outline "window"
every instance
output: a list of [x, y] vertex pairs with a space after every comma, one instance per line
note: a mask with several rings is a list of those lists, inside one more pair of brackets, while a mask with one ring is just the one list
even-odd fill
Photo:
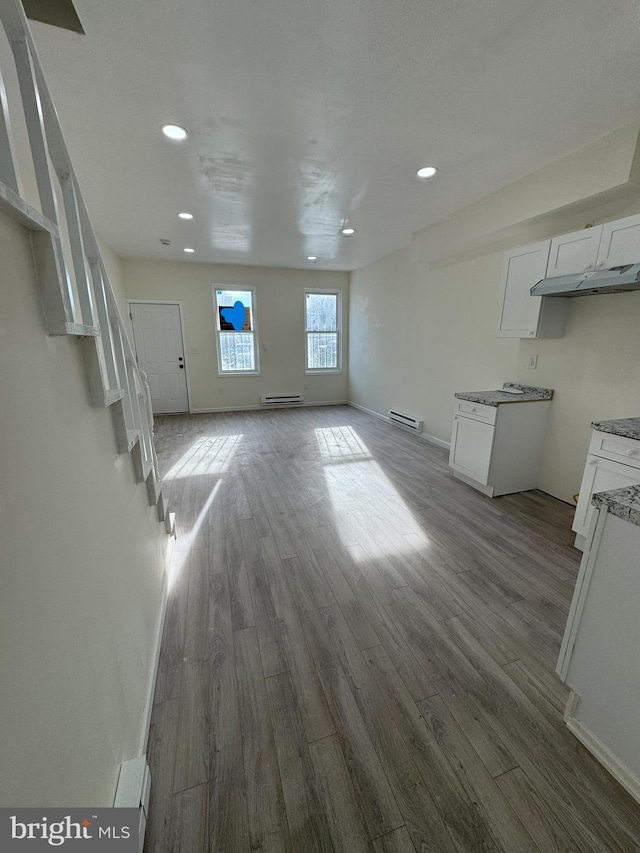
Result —
[[340, 336], [341, 316], [340, 291], [305, 291], [306, 368], [306, 373], [325, 372], [341, 372], [341, 355]]
[[216, 314], [219, 374], [259, 374], [255, 309], [255, 292], [253, 288], [214, 285], [214, 303]]

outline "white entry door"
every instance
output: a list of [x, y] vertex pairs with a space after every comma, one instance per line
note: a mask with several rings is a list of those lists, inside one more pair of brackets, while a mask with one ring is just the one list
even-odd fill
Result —
[[147, 374], [151, 393], [153, 412], [157, 414], [189, 412], [180, 308], [178, 304], [142, 303], [130, 302], [130, 309], [135, 345], [139, 368]]

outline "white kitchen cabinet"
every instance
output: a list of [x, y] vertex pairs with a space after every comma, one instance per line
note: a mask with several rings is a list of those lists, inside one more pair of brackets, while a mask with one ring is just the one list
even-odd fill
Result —
[[470, 417], [455, 415], [453, 424], [450, 465], [456, 470], [466, 475], [479, 483], [487, 485], [495, 430], [493, 425]]
[[594, 493], [620, 488], [635, 484], [640, 481], [640, 472], [636, 468], [588, 454], [580, 490], [580, 496], [573, 523], [572, 528], [577, 534], [576, 541], [577, 548], [583, 546], [584, 540], [577, 537], [586, 537], [594, 508], [591, 504], [591, 498]]
[[587, 272], [640, 261], [640, 213], [632, 216], [556, 237], [552, 239], [546, 276], [550, 277]]
[[560, 276], [583, 272], [593, 271], [596, 266], [603, 229], [602, 224], [594, 227], [585, 229], [556, 237], [552, 238], [546, 277]]
[[449, 463], [455, 477], [472, 486], [488, 496], [493, 497], [537, 488], [539, 468], [550, 404], [549, 400], [507, 403], [496, 406], [490, 406], [456, 400]]
[[610, 222], [604, 224], [598, 253], [597, 268], [605, 268], [630, 263], [640, 262], [640, 213], [628, 217]]
[[590, 502], [594, 493], [626, 487], [640, 482], [640, 441], [594, 430], [591, 440], [579, 493], [579, 498], [572, 526], [576, 536], [575, 544], [578, 549], [583, 550], [594, 508]]
[[560, 337], [564, 334], [568, 304], [568, 299], [530, 296], [530, 288], [546, 276], [551, 241], [547, 240], [506, 251], [504, 258], [500, 316], [498, 337], [533, 338]]
[[498, 337], [535, 338], [563, 337], [570, 298], [530, 296], [530, 288], [544, 278], [590, 272], [630, 263], [640, 262], [640, 213], [631, 216], [556, 237], [552, 239], [514, 248], [506, 252], [504, 258]]
[[571, 690], [564, 717], [566, 725], [573, 733], [635, 798], [640, 801], [640, 670], [637, 651], [640, 647], [640, 621], [637, 616], [640, 597], [640, 573], [638, 563], [640, 548], [640, 527], [636, 521], [640, 512], [640, 500], [627, 497], [633, 490], [625, 489], [625, 495], [617, 504], [622, 507], [622, 515], [617, 515], [605, 505], [594, 509], [556, 670]]

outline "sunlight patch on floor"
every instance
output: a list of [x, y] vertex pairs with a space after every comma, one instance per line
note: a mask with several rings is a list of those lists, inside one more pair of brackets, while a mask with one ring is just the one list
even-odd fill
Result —
[[202, 526], [205, 522], [208, 514], [224, 481], [221, 478], [215, 485], [198, 515], [191, 529], [186, 533], [180, 536], [180, 530], [178, 525], [178, 539], [168, 578], [168, 589], [171, 589], [176, 579], [182, 570], [190, 552], [192, 543], [194, 542]]
[[333, 522], [345, 547], [360, 542], [369, 559], [397, 554], [414, 554], [416, 550], [404, 535], [412, 535], [414, 543], [418, 537], [422, 548], [428, 548], [429, 539], [418, 521], [363, 441], [352, 427], [346, 426], [316, 429], [315, 433], [323, 460], [325, 481], [333, 513]]
[[355, 432], [352, 427], [346, 425], [326, 428], [315, 428], [315, 434], [321, 456], [323, 460], [339, 461], [343, 460], [348, 461], [359, 458], [364, 459], [373, 459], [371, 453]]
[[197, 440], [172, 467], [164, 476], [163, 480], [172, 480], [207, 474], [216, 474], [224, 471], [225, 467], [236, 450], [239, 442], [243, 438], [243, 434], [203, 437]]
[[[241, 442], [243, 434], [199, 438], [162, 479], [167, 480], [208, 475], [219, 475], [227, 469]], [[210, 491], [201, 507], [196, 509], [197, 514], [190, 528], [181, 533], [180, 516], [177, 517], [178, 537], [168, 578], [168, 589], [170, 590], [183, 568], [189, 554], [203, 525], [208, 524], [208, 516], [221, 489], [224, 480], [220, 477]]]

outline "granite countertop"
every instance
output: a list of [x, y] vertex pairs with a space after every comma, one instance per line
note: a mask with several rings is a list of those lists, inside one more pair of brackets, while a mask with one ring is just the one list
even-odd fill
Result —
[[599, 507], [606, 507], [607, 511], [620, 518], [628, 521], [636, 525], [640, 525], [640, 484], [618, 489], [597, 493], [592, 496], [592, 505]]
[[640, 440], [640, 417], [592, 422], [591, 426], [595, 430], [633, 439]]
[[491, 406], [496, 407], [501, 404], [550, 400], [553, 396], [553, 389], [544, 388], [519, 384], [511, 382], [504, 382], [502, 388], [512, 388], [519, 389], [524, 392], [518, 395], [507, 393], [502, 390], [460, 392], [455, 393], [456, 398]]

